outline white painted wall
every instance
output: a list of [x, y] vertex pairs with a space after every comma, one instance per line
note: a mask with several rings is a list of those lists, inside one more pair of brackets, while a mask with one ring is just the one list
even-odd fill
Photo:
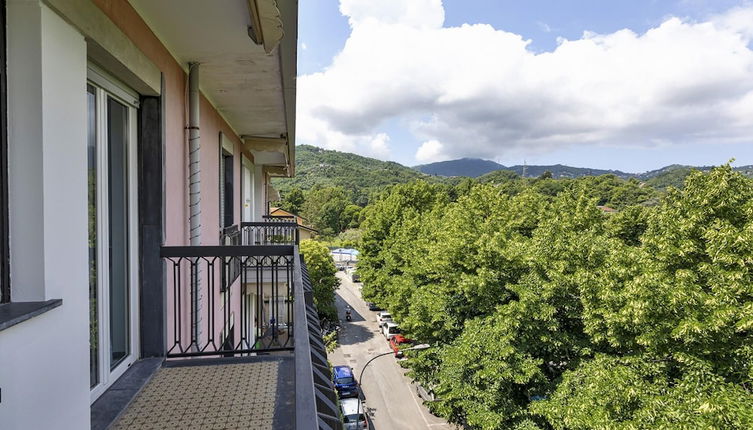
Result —
[[18, 0], [7, 0], [8, 99], [9, 189], [9, 209], [12, 264], [11, 271], [13, 301], [43, 300], [45, 296], [44, 287], [43, 232], [44, 207], [43, 202], [43, 132], [42, 97], [41, 8], [38, 2]]
[[0, 426], [4, 429], [88, 429], [90, 425], [89, 356], [88, 262], [86, 116], [86, 46], [83, 36], [48, 8], [35, 0], [8, 0], [8, 93], [9, 115], [9, 174], [12, 296], [15, 301], [63, 298], [63, 306], [0, 333], [0, 384], [2, 399], [0, 406]]

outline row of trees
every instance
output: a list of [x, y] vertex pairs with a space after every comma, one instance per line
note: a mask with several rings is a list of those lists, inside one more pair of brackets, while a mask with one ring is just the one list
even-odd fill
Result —
[[435, 346], [408, 359], [413, 376], [435, 392], [441, 400], [428, 404], [434, 412], [475, 429], [598, 429], [753, 428], [753, 183], [726, 165], [706, 174], [695, 172], [688, 177], [682, 192], [671, 188], [655, 207], [622, 205], [619, 213], [606, 214], [596, 207], [609, 198], [587, 181], [570, 181], [555, 192], [532, 185], [512, 190], [504, 186], [472, 183], [461, 189], [420, 182], [395, 186], [365, 209], [359, 268], [364, 283], [363, 296], [389, 309], [411, 337]]
[[622, 179], [612, 174], [563, 179], [553, 179], [549, 171], [536, 178], [521, 178], [515, 172], [504, 170], [489, 173], [479, 178], [476, 182], [493, 184], [499, 186], [507, 195], [514, 195], [531, 188], [542, 194], [549, 196], [554, 196], [566, 189], [572, 188], [576, 183], [591, 197], [595, 198], [598, 205], [603, 205], [618, 209], [638, 204], [645, 205], [654, 205], [658, 203], [659, 193], [655, 188], [634, 178], [628, 179]]
[[338, 318], [335, 303], [335, 292], [339, 285], [339, 280], [336, 276], [336, 268], [328, 248], [322, 243], [312, 240], [306, 240], [301, 242], [300, 247], [300, 252], [304, 257], [312, 287], [314, 302], [316, 306], [320, 320], [337, 321]]
[[[434, 183], [433, 186], [445, 193], [452, 199], [467, 192], [477, 184], [488, 183], [496, 185], [499, 190], [510, 196], [516, 195], [528, 189], [532, 189], [546, 196], [554, 196], [576, 184], [597, 199], [597, 204], [609, 206], [618, 209], [638, 204], [649, 205], [658, 203], [658, 191], [634, 179], [624, 180], [613, 175], [607, 175], [574, 179], [552, 179], [550, 175], [543, 175], [538, 178], [522, 178], [511, 171], [496, 171], [478, 179], [464, 178], [449, 178], [443, 183]], [[361, 203], [373, 200], [376, 196], [365, 198], [363, 193], [349, 191], [339, 186], [332, 187], [316, 187], [305, 191], [299, 188], [292, 188], [283, 194], [283, 198], [278, 204], [284, 209], [302, 216], [309, 220], [324, 237], [333, 237], [349, 229], [359, 228], [363, 216]]]
[[305, 192], [298, 188], [294, 188], [284, 195], [282, 200], [279, 204], [281, 208], [304, 217], [325, 237], [330, 237], [338, 234], [350, 228], [357, 228], [361, 220], [362, 207], [353, 203], [352, 195], [341, 187], [319, 187]]

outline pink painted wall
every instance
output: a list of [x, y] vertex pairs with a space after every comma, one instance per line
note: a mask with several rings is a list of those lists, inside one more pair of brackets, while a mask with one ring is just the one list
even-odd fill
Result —
[[[165, 102], [165, 122], [166, 148], [165, 159], [166, 199], [166, 245], [188, 245], [187, 139], [185, 131], [186, 121], [186, 109], [185, 88], [187, 77], [186, 72], [133, 8], [126, 0], [92, 0], [133, 42], [163, 73], [165, 84], [163, 95]], [[218, 243], [219, 225], [219, 132], [223, 132], [235, 144], [236, 186], [234, 191], [236, 207], [240, 201], [240, 165], [241, 141], [212, 105], [202, 95], [201, 104], [201, 152], [202, 244], [213, 245]], [[235, 210], [235, 221], [239, 222], [239, 210]]]
[[[164, 79], [163, 97], [165, 102], [164, 120], [165, 124], [165, 208], [166, 214], [165, 245], [188, 245], [188, 149], [186, 129], [186, 97], [187, 65], [178, 63], [154, 33], [126, 0], [92, 0], [161, 71]], [[235, 175], [234, 200], [235, 204], [234, 217], [235, 224], [240, 222], [241, 140], [202, 94], [200, 106], [201, 165], [201, 219], [202, 229], [201, 240], [203, 245], [217, 245], [219, 241], [220, 224], [219, 215], [219, 157], [221, 145], [220, 132], [224, 133], [234, 144], [234, 171]], [[172, 289], [172, 273], [168, 270], [167, 292], [168, 308], [168, 343], [173, 329], [172, 305], [174, 297]], [[190, 297], [185, 288], [188, 284], [187, 277], [183, 279], [182, 309], [190, 309]], [[189, 313], [184, 311], [182, 317], [183, 322], [182, 337], [190, 339]], [[231, 305], [234, 312], [238, 314], [240, 293], [234, 293]], [[222, 311], [216, 311], [215, 332], [222, 330]], [[204, 293], [202, 309], [206, 309], [209, 298], [203, 285]], [[217, 291], [213, 300], [216, 304], [223, 303]], [[232, 291], [239, 292], [238, 281]], [[209, 272], [204, 271], [204, 278], [208, 277]]]

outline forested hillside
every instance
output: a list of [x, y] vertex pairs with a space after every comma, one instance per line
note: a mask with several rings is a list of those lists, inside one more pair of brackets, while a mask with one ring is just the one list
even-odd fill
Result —
[[387, 162], [361, 156], [355, 154], [323, 149], [307, 145], [296, 146], [296, 173], [295, 178], [273, 179], [273, 186], [283, 194], [295, 188], [307, 190], [317, 187], [341, 187], [350, 193], [357, 195], [356, 200], [361, 200], [365, 205], [365, 198], [371, 191], [381, 189], [389, 185], [408, 182], [417, 179], [428, 177], [424, 174], [394, 162]]
[[[618, 210], [633, 205], [652, 206], [657, 204], [661, 195], [670, 187], [681, 188], [685, 179], [694, 168], [675, 165], [641, 174], [637, 177], [624, 178], [620, 172], [596, 176], [591, 174], [609, 171], [561, 166], [526, 166], [526, 178], [512, 170], [496, 170], [476, 178], [427, 175], [394, 162], [386, 162], [353, 154], [321, 149], [316, 147], [304, 145], [297, 147], [297, 161], [296, 178], [275, 178], [272, 183], [281, 193], [281, 200], [275, 204], [307, 218], [322, 235], [329, 238], [336, 237], [347, 230], [359, 228], [363, 218], [362, 209], [392, 186], [422, 180], [435, 184], [450, 195], [460, 195], [479, 183], [495, 185], [507, 195], [514, 196], [529, 188], [545, 196], [553, 197], [575, 186], [581, 187], [600, 205], [607, 206]], [[733, 168], [749, 176], [753, 172], [751, 166]], [[698, 168], [707, 171], [712, 167], [702, 167]], [[358, 237], [357, 232], [346, 236]], [[553, 168], [557, 173], [542, 168]]]
[[[543, 166], [534, 165], [506, 167], [488, 160], [472, 159], [463, 159], [418, 166], [412, 168], [393, 162], [387, 162], [355, 154], [323, 149], [308, 145], [301, 145], [296, 147], [296, 176], [292, 178], [273, 178], [273, 184], [283, 195], [296, 188], [306, 191], [318, 187], [341, 187], [347, 192], [354, 195], [354, 201], [362, 205], [367, 203], [369, 195], [390, 185], [405, 183], [418, 179], [449, 184], [457, 184], [465, 177], [476, 177], [483, 182], [493, 182], [501, 178], [522, 177], [525, 169], [525, 177], [534, 179], [543, 176], [559, 179], [571, 179], [592, 176], [610, 175], [623, 179], [634, 178], [660, 190], [664, 190], [670, 186], [681, 187], [684, 179], [692, 169], [710, 171], [711, 166], [694, 167], [690, 166], [672, 165], [648, 172], [635, 174], [612, 170], [573, 167], [559, 164]], [[742, 166], [732, 168], [748, 176], [753, 176], [753, 166]], [[431, 171], [432, 174], [423, 173], [415, 169]], [[479, 176], [474, 172], [485, 172]], [[436, 169], [442, 170], [437, 174]]]
[[[441, 182], [432, 182], [435, 186], [453, 199], [466, 193], [475, 186], [484, 183], [493, 185], [502, 193], [513, 196], [529, 191], [534, 191], [549, 199], [574, 188], [581, 189], [598, 204], [619, 210], [633, 205], [651, 206], [657, 204], [661, 193], [635, 179], [624, 180], [613, 175], [591, 176], [574, 179], [555, 179], [545, 174], [537, 178], [522, 178], [510, 171], [496, 171], [477, 179], [465, 178], [449, 178]], [[391, 190], [394, 185], [384, 187], [369, 189], [367, 194], [349, 190], [341, 186], [315, 186], [307, 191], [296, 187], [284, 193], [281, 201], [274, 204], [303, 216], [309, 220], [322, 236], [331, 238], [351, 229], [358, 229], [364, 217], [363, 207]]]
[[462, 176], [476, 178], [497, 171], [511, 171], [522, 177], [537, 177], [548, 171], [554, 179], [565, 178], [576, 178], [586, 176], [596, 176], [610, 174], [626, 179], [639, 176], [634, 174], [613, 170], [573, 167], [560, 164], [552, 165], [517, 165], [508, 167], [489, 160], [467, 158], [439, 162], [416, 166], [413, 168], [424, 173], [448, 177]]
[[462, 176], [474, 178], [496, 170], [505, 169], [506, 167], [495, 162], [488, 160], [469, 158], [463, 158], [461, 159], [444, 161], [415, 166], [414, 169], [427, 174], [443, 176], [449, 177], [454, 176]]
[[[691, 171], [682, 189], [672, 189], [658, 198], [652, 188], [608, 176], [570, 181], [518, 179], [513, 174], [481, 183], [469, 180], [452, 187], [419, 181], [393, 187], [364, 209], [359, 270], [364, 283], [363, 296], [389, 310], [408, 336], [433, 348], [411, 354], [407, 362], [412, 375], [440, 399], [427, 405], [436, 413], [470, 429], [753, 429], [753, 181], [725, 165], [709, 172]], [[604, 213], [596, 204], [627, 196], [619, 213]], [[654, 206], [634, 205], [645, 198], [657, 200]]]
[[[609, 170], [585, 167], [576, 167], [559, 164], [551, 165], [525, 165], [505, 166], [489, 160], [465, 158], [416, 166], [413, 168], [424, 173], [446, 177], [469, 177], [473, 178], [482, 177], [487, 175], [504, 174], [505, 171], [512, 172], [519, 176], [529, 178], [535, 178], [545, 174], [556, 179], [578, 178], [588, 176], [612, 175], [624, 179], [634, 178], [643, 181], [648, 181], [657, 178], [653, 183], [664, 189], [669, 186], [682, 187], [682, 181], [691, 170], [710, 171], [714, 166], [698, 166], [670, 165], [654, 170], [641, 173], [630, 173], [617, 170]], [[753, 176], [753, 165], [734, 167], [733, 169], [749, 177]]]
[[[714, 168], [711, 166], [704, 166], [698, 167], [678, 165], [670, 165], [657, 170], [646, 172], [638, 175], [639, 178], [658, 190], [665, 190], [670, 187], [682, 188], [684, 181], [694, 169], [707, 172]], [[744, 166], [734, 167], [733, 170], [742, 174], [748, 177], [753, 177], [753, 166], [748, 165]]]

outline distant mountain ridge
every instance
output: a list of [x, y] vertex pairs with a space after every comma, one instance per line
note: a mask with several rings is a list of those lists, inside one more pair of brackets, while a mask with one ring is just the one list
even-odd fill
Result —
[[415, 166], [412, 168], [426, 174], [449, 177], [460, 176], [476, 178], [490, 172], [508, 168], [493, 161], [474, 158], [461, 158], [461, 159], [438, 162]]
[[549, 171], [553, 178], [575, 178], [583, 176], [597, 176], [605, 174], [613, 174], [622, 178], [636, 177], [637, 175], [616, 170], [610, 170], [573, 167], [560, 164], [552, 165], [519, 165], [507, 167], [493, 161], [474, 158], [461, 158], [461, 159], [438, 162], [415, 166], [413, 168], [423, 173], [433, 175], [451, 177], [459, 176], [476, 178], [497, 170], [512, 170], [520, 176], [531, 177], [537, 177]]
[[[504, 171], [512, 171], [518, 176], [533, 178], [539, 177], [547, 171], [551, 172], [553, 178], [573, 178], [611, 174], [624, 179], [635, 178], [657, 189], [664, 189], [670, 186], [681, 187], [684, 180], [692, 169], [711, 170], [711, 166], [698, 167], [678, 165], [672, 165], [646, 172], [637, 174], [613, 170], [573, 167], [559, 164], [555, 165], [532, 165], [507, 167], [489, 160], [483, 160], [468, 158], [424, 165], [412, 168], [393, 162], [387, 162], [350, 153], [328, 150], [308, 145], [298, 145], [296, 153], [296, 176], [292, 178], [273, 178], [272, 183], [283, 195], [295, 187], [305, 190], [317, 187], [340, 186], [362, 197], [357, 201], [366, 201], [369, 194], [387, 186], [422, 179], [434, 182], [456, 183], [463, 177], [472, 177], [482, 179], [490, 179]], [[753, 176], [753, 166], [742, 166], [733, 168], [749, 176]]]
[[[450, 177], [467, 177], [476, 178], [498, 170], [510, 170], [522, 177], [537, 177], [549, 171], [554, 179], [569, 178], [576, 178], [586, 176], [596, 176], [611, 174], [624, 179], [636, 178], [643, 181], [665, 175], [675, 170], [687, 171], [694, 169], [705, 171], [710, 170], [714, 166], [701, 166], [671, 165], [643, 173], [630, 173], [617, 170], [610, 170], [591, 168], [574, 167], [560, 164], [552, 165], [519, 165], [507, 167], [493, 161], [473, 158], [464, 158], [460, 159], [438, 162], [415, 166], [413, 168], [423, 173], [432, 175]], [[734, 169], [749, 176], [753, 176], [753, 165], [734, 167]]]

